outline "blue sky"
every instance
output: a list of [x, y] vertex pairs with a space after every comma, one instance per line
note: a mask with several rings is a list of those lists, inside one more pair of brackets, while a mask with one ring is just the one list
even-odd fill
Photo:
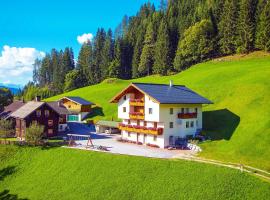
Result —
[[[98, 27], [110, 28], [114, 29], [121, 21], [122, 17], [126, 15], [130, 16], [136, 14], [142, 4], [149, 0], [117, 0], [111, 1], [79, 0], [74, 1], [54, 0], [38, 1], [40, 0], [10, 0], [8, 1], [1, 1], [0, 14], [0, 46], [1, 50], [0, 57], [0, 83], [5, 83], [24, 84], [31, 79], [32, 74], [30, 64], [34, 58], [44, 56], [44, 52], [50, 51], [51, 48], [63, 49], [67, 46], [73, 47], [75, 55], [77, 55], [80, 47], [77, 37], [86, 33], [90, 33], [94, 35]], [[157, 7], [159, 0], [151, 0]]]

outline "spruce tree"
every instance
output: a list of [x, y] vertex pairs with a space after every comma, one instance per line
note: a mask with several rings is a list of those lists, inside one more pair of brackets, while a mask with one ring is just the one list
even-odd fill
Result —
[[91, 42], [90, 40], [83, 44], [80, 50], [78, 58], [77, 67], [79, 79], [81, 80], [81, 87], [91, 84], [94, 84], [95, 82], [95, 78], [93, 72], [94, 72], [93, 67], [92, 59], [93, 55]]
[[247, 53], [253, 50], [254, 48], [255, 40], [256, 20], [256, 16], [257, 0], [242, 0], [240, 4], [240, 8], [239, 25], [239, 39], [238, 52], [243, 53]]
[[165, 20], [162, 20], [160, 25], [159, 27], [157, 39], [155, 46], [154, 54], [154, 58], [153, 73], [158, 74], [165, 75], [169, 69], [170, 63], [169, 50], [170, 52], [169, 45], [169, 39], [168, 28], [166, 23]]
[[270, 51], [270, 1], [264, 1], [262, 7], [262, 11], [261, 9], [259, 15], [259, 19], [258, 26], [256, 36], [256, 47], [266, 51]]
[[237, 49], [237, 45], [238, 33], [237, 31], [238, 27], [238, 23], [239, 9], [238, 0], [226, 0], [224, 6], [224, 11], [221, 17], [221, 21], [220, 21], [218, 26], [219, 28], [219, 44], [221, 53], [226, 55], [235, 53]]
[[142, 51], [142, 53], [140, 57], [140, 61], [139, 65], [138, 70], [141, 75], [150, 75], [152, 72], [153, 61], [154, 47], [155, 42], [154, 37], [153, 25], [151, 21], [148, 25], [144, 41], [144, 45]]

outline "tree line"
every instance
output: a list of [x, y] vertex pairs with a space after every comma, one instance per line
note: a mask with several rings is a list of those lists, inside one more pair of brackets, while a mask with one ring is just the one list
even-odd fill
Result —
[[136, 78], [153, 74], [168, 75], [182, 71], [194, 64], [219, 56], [229, 55], [237, 53], [248, 53], [255, 50], [259, 50], [270, 51], [270, 0], [214, 0], [210, 1], [198, 0], [161, 0], [158, 10], [152, 3], [147, 3], [143, 5], [135, 16], [128, 17], [124, 16], [122, 21], [114, 31], [99, 28], [93, 40], [87, 42], [82, 45], [75, 65], [73, 52], [71, 48], [67, 48], [63, 51], [58, 51], [54, 49], [41, 60], [37, 60], [34, 65], [33, 82], [28, 84], [24, 90], [24, 94], [31, 88], [32, 92], [37, 88], [43, 88], [42, 94], [47, 97], [48, 96], [68, 91], [81, 87], [98, 83], [107, 78], [112, 77], [124, 79]]

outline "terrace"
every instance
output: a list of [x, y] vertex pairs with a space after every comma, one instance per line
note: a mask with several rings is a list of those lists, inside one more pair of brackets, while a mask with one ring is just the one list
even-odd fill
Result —
[[130, 112], [129, 115], [130, 119], [144, 120], [144, 113], [140, 112]]
[[144, 106], [144, 101], [141, 99], [131, 99], [130, 102], [130, 106]]

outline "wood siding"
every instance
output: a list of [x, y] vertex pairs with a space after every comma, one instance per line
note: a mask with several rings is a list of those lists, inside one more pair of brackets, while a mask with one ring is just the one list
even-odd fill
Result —
[[[36, 121], [40, 124], [44, 126], [44, 136], [49, 137], [56, 136], [58, 133], [59, 118], [59, 114], [57, 113], [53, 110], [46, 104], [45, 104], [40, 107], [40, 108], [36, 110], [31, 114], [24, 119], [17, 118], [16, 121], [16, 136], [19, 137], [25, 137], [26, 128], [30, 126], [30, 124]], [[41, 115], [39, 116], [37, 115], [37, 111], [41, 111]], [[46, 117], [45, 112], [47, 110], [49, 111], [49, 115], [47, 115]], [[47, 133], [50, 132], [51, 132], [52, 130], [52, 134]]]

